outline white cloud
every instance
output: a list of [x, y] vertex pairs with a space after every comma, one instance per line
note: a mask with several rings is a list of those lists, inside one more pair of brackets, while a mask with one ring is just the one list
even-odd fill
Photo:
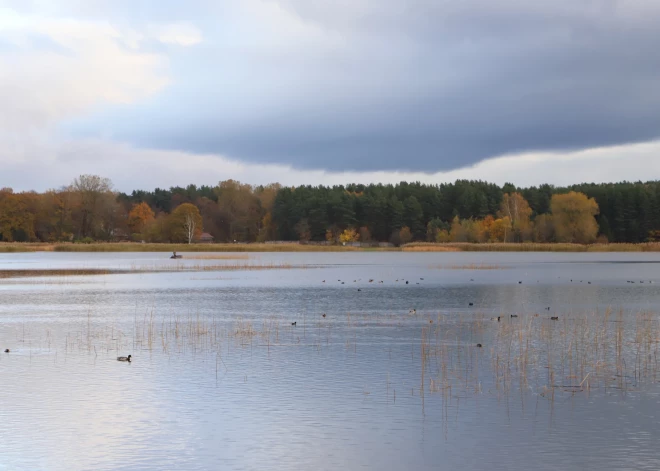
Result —
[[169, 44], [183, 46], [192, 46], [202, 42], [202, 35], [201, 31], [191, 24], [187, 23], [171, 23], [173, 24], [157, 25], [151, 25], [147, 28], [149, 36], [165, 44]]
[[182, 23], [152, 25], [141, 31], [117, 27], [107, 22], [60, 17], [50, 17], [23, 15], [8, 9], [0, 9], [0, 39], [14, 46], [0, 51], [0, 129], [15, 134], [35, 130], [84, 113], [97, 104], [131, 104], [163, 90], [170, 81], [168, 56], [140, 50], [145, 39], [154, 39], [167, 44], [190, 45], [201, 42], [201, 33], [192, 24]]
[[564, 185], [585, 182], [602, 182], [647, 180], [660, 178], [660, 160], [654, 157], [660, 153], [660, 141], [564, 153], [533, 153], [489, 159], [472, 167], [431, 174], [381, 171], [373, 172], [332, 172], [294, 169], [289, 166], [246, 164], [222, 156], [189, 154], [184, 152], [138, 149], [125, 144], [100, 140], [52, 141], [46, 144], [42, 141], [23, 147], [21, 155], [16, 155], [5, 164], [0, 179], [0, 187], [12, 186], [17, 190], [34, 189], [40, 191], [69, 183], [77, 174], [92, 173], [111, 178], [119, 190], [129, 192], [134, 189], [149, 189], [194, 183], [211, 185], [230, 178], [253, 184], [279, 182], [285, 185], [316, 184], [330, 185], [352, 183], [395, 183], [405, 180], [435, 184], [463, 179], [478, 179], [500, 184], [511, 182], [520, 186], [547, 184]]

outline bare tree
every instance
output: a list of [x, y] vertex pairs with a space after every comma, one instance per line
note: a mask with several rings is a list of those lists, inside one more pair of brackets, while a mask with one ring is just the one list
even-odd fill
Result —
[[184, 222], [184, 228], [187, 239], [189, 244], [191, 244], [195, 234], [197, 226], [196, 219], [193, 213], [185, 213]]

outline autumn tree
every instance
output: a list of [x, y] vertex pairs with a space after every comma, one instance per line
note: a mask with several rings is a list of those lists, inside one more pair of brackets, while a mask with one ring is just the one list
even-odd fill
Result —
[[35, 239], [34, 228], [34, 214], [28, 211], [26, 195], [13, 193], [10, 189], [4, 189], [0, 191], [0, 240], [9, 242], [18, 241], [31, 241]]
[[530, 236], [530, 219], [532, 211], [527, 201], [520, 193], [514, 192], [504, 194], [500, 207], [500, 216], [508, 218], [511, 223], [513, 239], [519, 242]]
[[201, 234], [203, 228], [201, 215], [198, 208], [194, 205], [190, 203], [183, 203], [175, 208], [171, 215], [172, 235], [176, 242], [184, 241], [191, 245], [193, 240]]
[[534, 238], [536, 242], [545, 243], [553, 242], [555, 238], [555, 232], [553, 218], [552, 214], [541, 214], [536, 217], [534, 223]]
[[412, 241], [413, 237], [413, 235], [409, 227], [405, 226], [399, 230], [399, 241], [401, 245], [404, 245]]
[[490, 227], [490, 240], [494, 242], [506, 242], [511, 232], [512, 226], [510, 219], [508, 217], [505, 217], [494, 220]]
[[127, 224], [133, 233], [141, 234], [147, 226], [154, 221], [155, 215], [153, 211], [147, 203], [143, 202], [134, 205], [129, 213]]
[[582, 244], [593, 243], [596, 239], [598, 232], [598, 226], [595, 217], [599, 212], [599, 206], [593, 198], [588, 198], [585, 194], [572, 191], [565, 194], [557, 194], [553, 195], [550, 203], [556, 237], [558, 242], [582, 243]]
[[97, 228], [97, 224], [100, 218], [102, 204], [109, 199], [116, 199], [112, 192], [112, 183], [109, 179], [100, 177], [96, 175], [81, 175], [75, 179], [68, 189], [75, 196], [76, 200], [74, 215], [78, 228], [78, 235], [80, 238], [93, 237]]
[[356, 230], [352, 228], [347, 228], [340, 234], [339, 239], [340, 242], [343, 243], [357, 242], [358, 241], [360, 237]]

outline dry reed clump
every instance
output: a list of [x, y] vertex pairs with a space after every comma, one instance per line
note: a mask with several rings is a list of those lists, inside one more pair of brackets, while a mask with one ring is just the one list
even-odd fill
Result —
[[453, 242], [451, 243], [414, 243], [403, 246], [402, 251], [426, 251], [431, 252], [435, 251], [440, 252], [458, 251], [471, 252], [526, 252], [660, 252], [660, 243], [654, 242], [636, 244], [622, 243], [594, 244], [550, 243], [533, 243], [529, 242], [519, 243], [463, 243]]
[[54, 245], [47, 243], [22, 243], [0, 242], [0, 253], [10, 253], [27, 252], [50, 251], [54, 251]]
[[[484, 384], [489, 385], [488, 392], [507, 395], [514, 391], [531, 391], [551, 400], [558, 394], [567, 394], [622, 391], [637, 389], [656, 382], [660, 366], [657, 359], [660, 340], [660, 317], [653, 313], [624, 314], [621, 310], [615, 315], [609, 310], [567, 317], [559, 316], [559, 322], [537, 315], [501, 316], [501, 322], [486, 321], [482, 318], [448, 321], [439, 317], [437, 327], [423, 327], [421, 337], [421, 387], [433, 392], [453, 390], [455, 394], [472, 395], [482, 390]], [[458, 338], [479, 339], [485, 348], [478, 348], [475, 343], [455, 343]]]
[[72, 276], [95, 275], [103, 275], [115, 273], [127, 273], [127, 270], [116, 270], [97, 268], [67, 268], [65, 269], [6, 269], [0, 270], [0, 279], [5, 278], [39, 277], [58, 276]]
[[99, 242], [90, 244], [74, 243], [0, 243], [0, 252], [28, 252], [47, 251], [70, 252], [159, 252], [170, 253], [174, 251], [181, 252], [335, 252], [358, 251], [393, 251], [416, 252], [485, 252], [489, 251], [498, 252], [660, 252], [660, 242], [652, 242], [636, 244], [622, 243], [594, 244], [587, 245], [564, 243], [460, 243], [456, 242], [446, 243], [437, 243], [417, 242], [406, 244], [400, 248], [386, 247], [359, 247], [336, 245], [324, 245], [289, 243], [234, 243], [198, 244], [145, 243], [127, 242]]
[[271, 244], [263, 243], [225, 243], [203, 244], [135, 243], [126, 242], [124, 243], [97, 243], [87, 244], [65, 243], [55, 244], [53, 250], [60, 252], [164, 252], [168, 253], [175, 252], [332, 252], [357, 251], [361, 248], [337, 245], [332, 246], [294, 243]]
[[296, 269], [310, 268], [313, 266], [303, 265], [294, 265], [286, 263], [254, 264], [210, 264], [198, 263], [192, 264], [177, 263], [170, 265], [133, 265], [127, 269], [84, 268], [60, 269], [22, 269], [0, 270], [0, 279], [9, 278], [13, 278], [71, 276], [109, 275], [116, 274], [186, 272], [226, 271], [257, 270]]
[[422, 242], [415, 242], [413, 243], [406, 244], [401, 247], [401, 251], [408, 252], [457, 252], [461, 251], [460, 248], [447, 244], [426, 243]]

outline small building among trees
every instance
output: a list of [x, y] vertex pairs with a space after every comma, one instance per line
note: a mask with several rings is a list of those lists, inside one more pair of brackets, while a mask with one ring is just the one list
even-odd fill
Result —
[[214, 241], [214, 237], [210, 234], [207, 232], [202, 232], [197, 239], [198, 244], [199, 243], [213, 243]]

